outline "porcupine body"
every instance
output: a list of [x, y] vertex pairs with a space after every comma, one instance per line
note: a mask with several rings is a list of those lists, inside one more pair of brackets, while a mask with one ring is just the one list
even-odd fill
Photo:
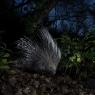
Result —
[[36, 38], [33, 40], [29, 39], [31, 38], [25, 37], [21, 38], [16, 42], [17, 48], [20, 51], [17, 53], [21, 54], [17, 60], [16, 65], [17, 67], [25, 70], [39, 72], [43, 72], [55, 74], [56, 72], [57, 67], [59, 62], [61, 58], [61, 54], [60, 50], [57, 46], [57, 45], [46, 28], [42, 28], [39, 33], [37, 33], [38, 38], [34, 37]]

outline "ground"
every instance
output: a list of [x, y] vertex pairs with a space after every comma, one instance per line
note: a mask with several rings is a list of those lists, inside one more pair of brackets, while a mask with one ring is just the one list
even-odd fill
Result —
[[12, 70], [10, 71], [1, 73], [0, 78], [0, 95], [95, 95], [95, 91], [94, 91], [95, 89], [94, 88], [92, 89], [83, 85], [83, 82], [82, 82], [78, 80], [74, 80], [69, 77], [70, 76], [58, 75], [50, 76], [39, 74], [35, 74], [24, 72], [17, 70], [16, 71]]

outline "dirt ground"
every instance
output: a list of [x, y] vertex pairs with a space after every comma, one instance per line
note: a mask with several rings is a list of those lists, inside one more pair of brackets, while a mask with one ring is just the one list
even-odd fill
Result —
[[40, 74], [32, 74], [25, 72], [10, 70], [12, 71], [10, 71], [6, 73], [4, 73], [4, 72], [0, 74], [0, 95], [95, 95], [95, 91], [94, 91], [95, 89], [94, 88], [90, 88], [85, 86], [83, 86], [83, 82], [76, 80], [74, 80], [67, 76], [61, 75], [49, 76], [48, 74], [48, 76]]

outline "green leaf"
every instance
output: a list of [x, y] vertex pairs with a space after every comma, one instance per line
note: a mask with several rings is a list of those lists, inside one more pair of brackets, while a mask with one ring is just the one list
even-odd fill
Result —
[[10, 55], [9, 53], [6, 53], [3, 57], [7, 58], [11, 56]]

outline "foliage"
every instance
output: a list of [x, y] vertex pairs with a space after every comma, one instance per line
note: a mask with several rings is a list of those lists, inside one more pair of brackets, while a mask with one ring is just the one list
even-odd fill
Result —
[[93, 71], [95, 68], [94, 64], [95, 66], [95, 35], [94, 31], [90, 32], [84, 32], [86, 33], [82, 36], [80, 36], [76, 33], [64, 32], [64, 33], [61, 37], [57, 39], [58, 43], [59, 41], [61, 46], [62, 52], [62, 59], [60, 64], [60, 68], [64, 69], [64, 71], [72, 75], [77, 75], [75, 76], [79, 75], [78, 76], [80, 75], [78, 74], [83, 75], [83, 72], [85, 72], [84, 75], [88, 75], [89, 73], [93, 72]]
[[0, 70], [6, 70], [10, 68], [9, 65], [11, 61], [10, 51], [11, 52], [9, 49], [8, 50], [5, 44], [3, 43], [4, 44], [0, 46]]

